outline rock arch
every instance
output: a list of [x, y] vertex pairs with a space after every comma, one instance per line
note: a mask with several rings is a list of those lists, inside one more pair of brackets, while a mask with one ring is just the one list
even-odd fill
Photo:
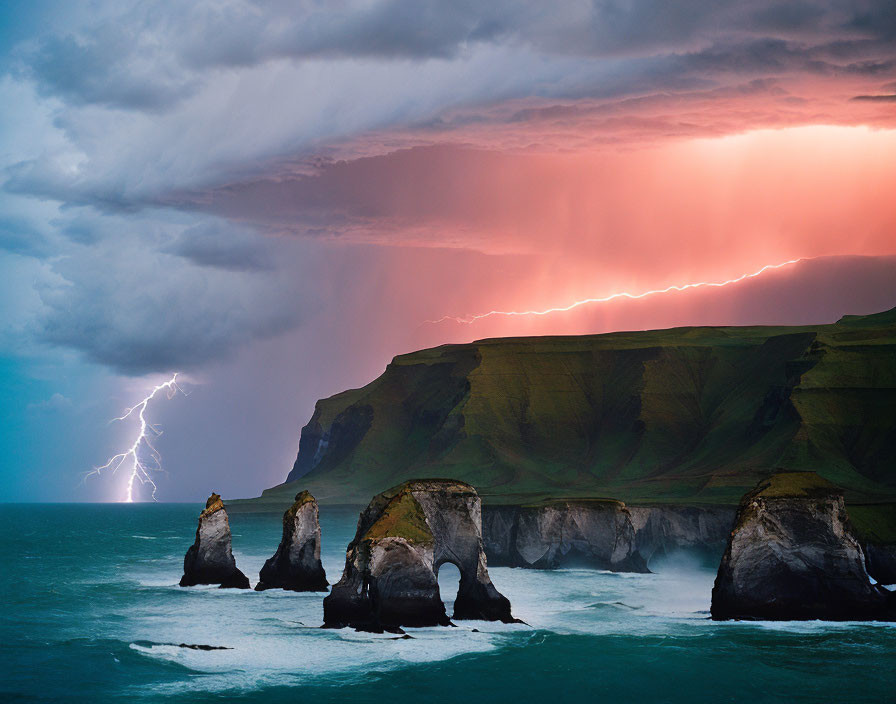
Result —
[[451, 611], [453, 614], [453, 606], [459, 592], [461, 576], [460, 569], [455, 563], [449, 560], [443, 560], [442, 562], [434, 565], [434, 572], [436, 576], [439, 587], [440, 598], [448, 614], [449, 610], [448, 606], [450, 602], [452, 607]]
[[431, 479], [406, 482], [376, 496], [361, 515], [354, 540], [348, 546], [345, 571], [324, 602], [324, 625], [328, 627], [351, 627], [375, 629], [409, 626], [448, 625], [449, 621], [438, 590], [437, 569], [446, 562], [454, 564], [460, 573], [460, 583], [454, 609], [454, 618], [513, 621], [509, 601], [496, 590], [489, 577], [481, 534], [481, 502], [474, 488], [464, 482]]

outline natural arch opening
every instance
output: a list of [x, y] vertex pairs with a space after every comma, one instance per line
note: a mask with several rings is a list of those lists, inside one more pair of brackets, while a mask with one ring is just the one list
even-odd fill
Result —
[[454, 605], [459, 589], [461, 575], [458, 567], [449, 562], [444, 562], [437, 570], [437, 576], [439, 587], [440, 597], [450, 618], [454, 611]]

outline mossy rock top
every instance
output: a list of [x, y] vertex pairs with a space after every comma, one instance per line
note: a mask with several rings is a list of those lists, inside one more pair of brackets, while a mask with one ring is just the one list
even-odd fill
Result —
[[390, 499], [404, 492], [412, 491], [413, 492], [447, 492], [463, 494], [471, 494], [478, 495], [477, 491], [471, 484], [454, 479], [432, 478], [416, 479], [406, 481], [379, 494], [377, 498]]
[[835, 485], [814, 472], [779, 472], [764, 480], [746, 497], [750, 499], [759, 498], [773, 499], [778, 498], [814, 498], [842, 494], [842, 490]]
[[289, 509], [284, 514], [284, 523], [292, 522], [300, 509], [307, 504], [315, 502], [314, 496], [308, 490], [304, 490], [295, 495], [295, 501]]
[[427, 522], [424, 511], [409, 489], [404, 489], [390, 499], [379, 517], [363, 536], [362, 540], [378, 541], [385, 538], [394, 537], [402, 538], [411, 543], [426, 545], [434, 543], [434, 538]]
[[213, 492], [207, 500], [205, 509], [200, 513], [200, 518], [206, 517], [211, 515], [217, 511], [224, 509], [224, 505], [219, 494]]

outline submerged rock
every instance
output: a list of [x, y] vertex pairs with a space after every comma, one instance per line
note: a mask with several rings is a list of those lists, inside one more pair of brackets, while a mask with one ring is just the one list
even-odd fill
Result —
[[578, 499], [574, 500], [555, 500], [536, 505], [487, 507], [484, 524], [485, 540], [489, 557], [496, 564], [525, 568], [550, 569], [567, 566], [590, 567], [621, 572], [648, 572], [646, 562], [636, 550], [635, 533], [630, 514], [624, 503], [610, 499]]
[[266, 561], [260, 572], [260, 580], [254, 589], [261, 591], [272, 588], [279, 588], [295, 591], [327, 591], [328, 584], [320, 558], [321, 534], [319, 522], [319, 511], [317, 502], [308, 491], [303, 491], [296, 495], [294, 504], [284, 513], [282, 538], [275, 554]]
[[893, 594], [873, 583], [866, 570], [864, 554], [850, 527], [841, 490], [812, 472], [777, 473], [742, 498], [734, 527], [713, 588], [711, 614], [713, 619], [824, 620], [894, 620], [896, 613]]
[[199, 517], [195, 542], [187, 551], [184, 561], [184, 574], [180, 581], [180, 586], [191, 586], [201, 584], [218, 584], [223, 588], [250, 588], [249, 580], [236, 566], [232, 553], [231, 534], [227, 514], [220, 495], [212, 493]]
[[460, 572], [460, 585], [455, 604], [454, 618], [513, 621], [509, 601], [496, 590], [489, 577], [481, 537], [481, 503], [475, 489], [468, 484], [449, 480], [421, 480], [408, 482], [376, 496], [360, 516], [356, 535], [348, 547], [344, 574], [324, 601], [324, 627], [353, 627], [366, 630], [387, 630], [401, 626], [450, 625], [441, 597], [437, 577], [440, 566], [446, 562], [454, 564]]

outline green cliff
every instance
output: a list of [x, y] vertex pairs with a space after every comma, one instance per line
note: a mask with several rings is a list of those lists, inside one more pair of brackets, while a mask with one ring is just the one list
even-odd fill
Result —
[[550, 497], [614, 497], [628, 502], [735, 503], [762, 479], [777, 470], [814, 471], [839, 486], [853, 504], [896, 500], [896, 311], [867, 316], [848, 316], [834, 324], [797, 327], [698, 327], [585, 336], [494, 339], [430, 349], [396, 357], [380, 377], [361, 389], [346, 391], [318, 402], [311, 420], [302, 431], [299, 455], [286, 483], [265, 491], [255, 505], [288, 506], [297, 490], [307, 488], [324, 503], [364, 503], [384, 489], [411, 478], [450, 476], [473, 484], [487, 503], [526, 503]]

